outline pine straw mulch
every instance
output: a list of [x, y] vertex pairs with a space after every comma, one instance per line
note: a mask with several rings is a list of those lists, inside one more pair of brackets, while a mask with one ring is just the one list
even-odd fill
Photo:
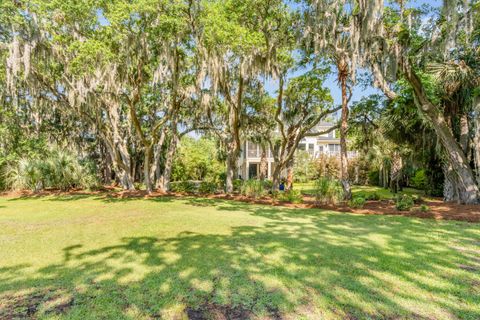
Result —
[[[270, 197], [264, 197], [256, 199], [236, 194], [231, 195], [225, 194], [203, 195], [196, 195], [176, 193], [168, 193], [154, 192], [149, 194], [142, 190], [134, 191], [120, 191], [117, 189], [108, 187], [98, 191], [70, 190], [71, 191], [48, 190], [35, 193], [27, 191], [8, 192], [0, 193], [0, 196], [6, 197], [23, 198], [34, 198], [48, 196], [98, 196], [107, 200], [135, 198], [182, 197], [190, 197], [195, 196], [202, 198], [240, 201], [246, 203], [268, 205], [292, 208], [316, 208], [349, 213], [369, 215], [395, 215], [440, 220], [449, 220], [464, 221], [476, 223], [480, 223], [480, 205], [465, 205], [454, 203], [443, 202], [440, 198], [423, 200], [420, 204], [416, 204], [410, 211], [397, 211], [392, 200], [368, 201], [362, 209], [358, 209], [352, 208], [345, 204], [331, 205], [321, 205], [317, 204], [312, 196], [304, 196], [303, 203], [299, 204], [295, 204], [274, 200]], [[429, 210], [425, 212], [420, 210], [421, 203], [428, 206]]]

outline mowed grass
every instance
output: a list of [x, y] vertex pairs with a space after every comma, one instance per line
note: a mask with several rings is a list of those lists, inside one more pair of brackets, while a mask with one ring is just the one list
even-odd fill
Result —
[[368, 216], [331, 212], [315, 209], [291, 209], [198, 198], [115, 199], [102, 196], [67, 196], [14, 199], [0, 198], [0, 319], [23, 318], [56, 319], [211, 319], [219, 318], [310, 319], [480, 319], [480, 225], [461, 222], [443, 222], [393, 216]]

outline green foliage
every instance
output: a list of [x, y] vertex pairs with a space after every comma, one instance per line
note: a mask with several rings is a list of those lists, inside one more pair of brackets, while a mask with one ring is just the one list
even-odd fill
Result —
[[422, 212], [426, 212], [430, 211], [430, 207], [428, 205], [422, 204], [420, 207], [420, 211]]
[[199, 193], [206, 194], [211, 194], [215, 193], [218, 189], [218, 187], [217, 183], [214, 182], [202, 181], [199, 186], [198, 189]]
[[321, 204], [335, 204], [343, 199], [343, 189], [341, 184], [339, 180], [326, 177], [321, 177], [315, 181], [314, 188], [314, 193], [316, 201]]
[[421, 203], [423, 200], [422, 196], [418, 194], [412, 194], [411, 196], [412, 198], [414, 203], [417, 204]]
[[298, 190], [287, 190], [289, 191], [281, 192], [279, 193], [278, 198], [280, 201], [294, 203], [294, 204], [298, 204], [303, 202], [303, 197], [300, 191]]
[[240, 189], [241, 194], [250, 197], [258, 198], [264, 196], [267, 192], [265, 188], [265, 183], [260, 180], [252, 179], [250, 180], [244, 181]]
[[174, 192], [183, 193], [194, 193], [196, 192], [198, 188], [196, 183], [192, 181], [178, 181], [176, 182], [171, 182], [170, 185], [170, 191]]
[[270, 190], [272, 189], [273, 185], [273, 181], [269, 180], [264, 180], [263, 183], [265, 189]]
[[411, 177], [410, 182], [413, 187], [420, 190], [426, 190], [428, 186], [428, 178], [424, 169], [421, 169], [416, 171], [413, 177]]
[[379, 195], [377, 192], [372, 192], [374, 193], [368, 193], [365, 198], [367, 199], [365, 200], [377, 201], [381, 199], [380, 193]]
[[322, 154], [314, 160], [314, 169], [313, 178], [316, 179], [321, 178], [338, 179], [340, 176], [340, 162], [338, 157]]
[[376, 186], [380, 186], [380, 175], [379, 170], [372, 170], [368, 172], [368, 181], [369, 185]]
[[50, 188], [66, 190], [73, 188], [83, 188], [88, 189], [98, 187], [98, 181], [94, 173], [96, 168], [88, 163], [81, 163], [75, 155], [67, 151], [55, 150], [42, 159], [34, 159], [24, 158], [6, 167], [5, 174], [7, 185], [10, 189], [17, 190], [28, 189], [34, 191], [39, 191], [46, 188]]
[[395, 206], [397, 210], [402, 211], [408, 211], [412, 208], [414, 204], [414, 200], [412, 196], [405, 194], [401, 195], [398, 195], [395, 201]]
[[194, 180], [214, 182], [220, 182], [224, 167], [222, 163], [218, 159], [218, 149], [215, 141], [207, 138], [196, 139], [189, 137], [185, 137], [181, 140], [179, 149], [174, 161], [172, 176], [173, 181], [183, 181]]
[[366, 199], [364, 197], [360, 196], [355, 196], [349, 203], [350, 207], [355, 208], [363, 208], [366, 202]]
[[240, 192], [244, 181], [241, 179], [236, 179], [234, 180], [233, 181], [233, 188], [235, 192]]
[[307, 151], [298, 151], [295, 156], [294, 171], [294, 176], [295, 182], [305, 183], [315, 178], [316, 169], [315, 164], [316, 162]]

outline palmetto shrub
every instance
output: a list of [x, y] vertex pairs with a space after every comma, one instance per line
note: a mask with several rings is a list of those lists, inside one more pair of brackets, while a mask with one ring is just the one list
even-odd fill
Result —
[[414, 201], [413, 197], [405, 194], [397, 196], [395, 203], [395, 206], [397, 210], [402, 211], [409, 211], [414, 205]]
[[17, 190], [28, 189], [34, 191], [39, 191], [46, 188], [51, 188], [67, 190], [75, 187], [89, 189], [98, 186], [98, 180], [91, 167], [86, 164], [82, 164], [76, 156], [70, 152], [59, 150], [52, 150], [44, 159], [38, 159], [24, 158], [13, 164], [7, 167], [5, 174], [7, 183], [10, 189]]
[[43, 166], [39, 160], [33, 159], [28, 159], [24, 158], [19, 160], [16, 164], [7, 166], [5, 172], [6, 181], [7, 185], [10, 189], [15, 190], [28, 189], [33, 191], [37, 191], [41, 190], [44, 186], [44, 179], [43, 181], [45, 175]]
[[300, 191], [298, 190], [289, 190], [285, 192], [281, 192], [278, 197], [280, 201], [290, 202], [291, 203], [295, 204], [299, 204], [303, 202], [303, 197]]
[[264, 196], [267, 192], [266, 188], [265, 190], [265, 185], [263, 181], [252, 179], [253, 180], [248, 180], [243, 183], [240, 189], [241, 194], [250, 197], [258, 198]]
[[322, 204], [336, 204], [343, 199], [343, 189], [341, 184], [339, 180], [331, 178], [325, 177], [321, 177], [315, 181], [314, 188], [314, 192], [315, 198], [317, 203]]
[[239, 179], [235, 179], [234, 181], [233, 179], [233, 187], [235, 192], [240, 192], [243, 184], [243, 180]]
[[363, 208], [366, 202], [366, 201], [365, 197], [361, 196], [355, 196], [349, 203], [349, 205], [350, 207], [359, 209]]

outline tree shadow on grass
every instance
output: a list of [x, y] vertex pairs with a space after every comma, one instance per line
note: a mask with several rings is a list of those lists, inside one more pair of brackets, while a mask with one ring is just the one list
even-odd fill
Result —
[[146, 200], [156, 202], [171, 202], [176, 198], [173, 196], [167, 195], [152, 197], [146, 197], [142, 194], [136, 195], [129, 195], [123, 196], [118, 194], [112, 193], [104, 193], [94, 194], [84, 193], [86, 194], [78, 193], [69, 195], [70, 194], [50, 195], [52, 194], [43, 195], [45, 194], [33, 195], [24, 195], [19, 197], [8, 199], [8, 201], [29, 200], [37, 200], [57, 202], [63, 202], [76, 201], [84, 199], [90, 199], [107, 203], [123, 203], [141, 200]]
[[470, 263], [475, 249], [474, 245], [465, 251], [448, 248], [452, 241], [463, 245], [467, 242], [473, 244], [480, 240], [474, 226], [462, 224], [462, 229], [438, 222], [399, 217], [367, 216], [344, 214], [335, 214], [313, 209], [291, 209], [257, 206], [227, 201], [188, 199], [184, 202], [190, 205], [213, 206], [222, 211], [245, 211], [265, 219], [264, 225], [232, 227], [231, 234], [205, 234], [182, 232], [172, 237], [162, 238], [151, 236], [128, 237], [113, 245], [86, 250], [81, 243], [64, 248], [64, 261], [28, 273], [28, 265], [0, 269], [0, 318], [33, 317], [53, 314], [115, 319], [125, 318], [208, 319], [245, 319], [259, 317], [274, 319], [307, 317], [313, 319], [326, 317], [342, 319], [431, 318], [480, 318], [479, 308], [472, 307], [480, 296], [473, 281], [480, 280], [479, 275], [459, 268], [458, 263]]

